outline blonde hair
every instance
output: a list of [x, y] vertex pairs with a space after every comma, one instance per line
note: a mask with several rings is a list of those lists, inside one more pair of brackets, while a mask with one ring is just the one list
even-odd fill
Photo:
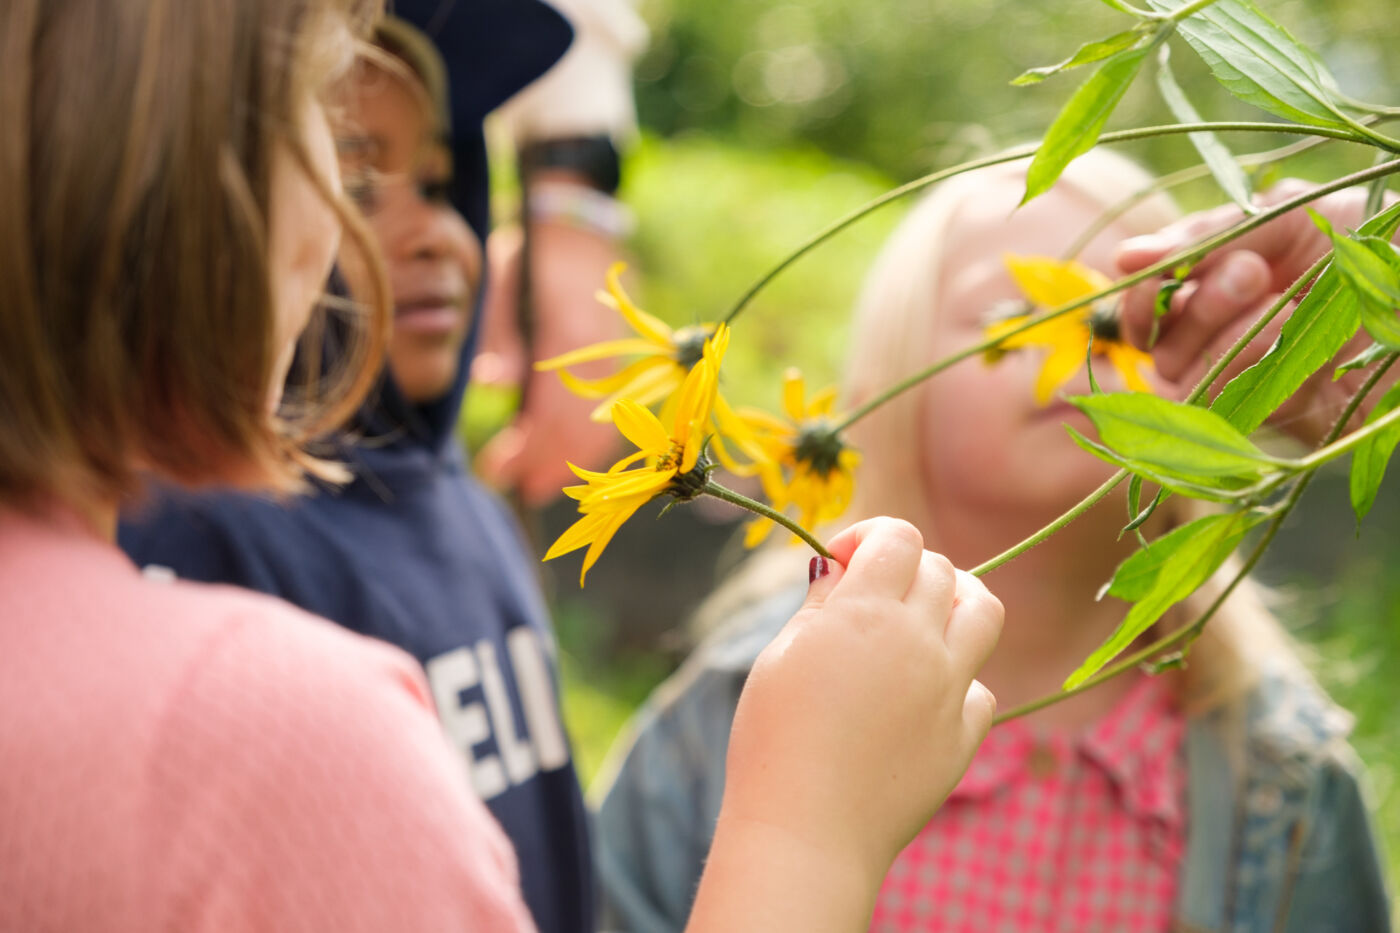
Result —
[[[929, 365], [943, 257], [954, 234], [959, 210], [995, 180], [1016, 181], [1024, 178], [1025, 165], [1006, 165], [953, 179], [931, 190], [911, 210], [882, 249], [866, 279], [853, 320], [844, 394], [848, 406]], [[1202, 714], [1244, 694], [1264, 667], [1282, 666], [1301, 675], [1302, 668], [1285, 633], [1265, 605], [1262, 592], [1252, 581], [1243, 580], [1224, 602], [1191, 650], [1186, 668], [1171, 675], [1181, 706], [1190, 715]], [[878, 515], [913, 517], [930, 515], [921, 463], [911, 452], [910, 439], [922, 436], [925, 428], [919, 392], [906, 392], [851, 427], [849, 440], [863, 455], [854, 501], [842, 524]], [[1152, 177], [1133, 162], [1108, 150], [1094, 149], [1070, 165], [1058, 184], [1108, 210], [1131, 203], [1113, 222], [1131, 235], [1154, 232], [1180, 216], [1169, 197], [1152, 190]], [[798, 581], [802, 562], [793, 560], [784, 543], [776, 542], [754, 554], [696, 613], [695, 630], [703, 634], [766, 593]], [[1232, 559], [1208, 583], [1182, 603], [1189, 618], [1198, 617], [1224, 590], [1241, 565]], [[1171, 500], [1169, 507], [1179, 523], [1207, 514], [1213, 506], [1193, 500]]]

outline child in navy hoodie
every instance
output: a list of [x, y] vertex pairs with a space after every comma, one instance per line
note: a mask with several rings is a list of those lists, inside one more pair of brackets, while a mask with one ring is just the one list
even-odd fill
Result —
[[[163, 566], [184, 579], [231, 583], [280, 596], [323, 617], [407, 649], [423, 664], [449, 740], [464, 756], [476, 791], [499, 820], [518, 852], [525, 899], [544, 933], [581, 933], [592, 928], [592, 875], [583, 805], [557, 703], [554, 649], [533, 562], [509, 513], [472, 478], [454, 432], [467, 384], [483, 275], [481, 244], [488, 229], [484, 116], [549, 67], [568, 45], [571, 29], [557, 13], [537, 0], [492, 0], [456, 5], [398, 0], [396, 14], [425, 28], [447, 59], [471, 64], [448, 76], [429, 42], [406, 23], [388, 24], [379, 43], [411, 70], [369, 67], [360, 85], [360, 137], [347, 149], [346, 192], [359, 199], [384, 249], [397, 308], [388, 375], [359, 420], [360, 443], [335, 452], [357, 477], [346, 487], [283, 503], [245, 495], [162, 492], [120, 528], [120, 543], [140, 566]], [[347, 263], [346, 277], [363, 273]], [[447, 142], [449, 121], [458, 133]]]

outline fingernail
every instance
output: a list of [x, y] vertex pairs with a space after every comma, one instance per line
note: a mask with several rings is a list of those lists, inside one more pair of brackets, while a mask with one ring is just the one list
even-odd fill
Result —
[[826, 558], [821, 556], [813, 556], [809, 563], [809, 584], [827, 575], [830, 571], [830, 565]]

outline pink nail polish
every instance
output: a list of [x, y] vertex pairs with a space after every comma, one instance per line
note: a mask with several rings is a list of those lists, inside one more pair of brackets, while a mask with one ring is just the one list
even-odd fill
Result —
[[830, 571], [830, 566], [826, 558], [819, 555], [810, 559], [809, 566], [809, 584], [827, 575]]

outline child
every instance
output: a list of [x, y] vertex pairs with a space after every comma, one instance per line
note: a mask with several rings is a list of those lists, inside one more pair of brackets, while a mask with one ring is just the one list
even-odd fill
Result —
[[[342, 449], [356, 476], [344, 487], [291, 503], [232, 493], [166, 493], [123, 523], [119, 542], [139, 565], [167, 567], [182, 579], [234, 584], [284, 598], [302, 608], [406, 650], [422, 664], [447, 737], [466, 767], [471, 787], [502, 825], [519, 855], [521, 883], [535, 923], [543, 933], [589, 933], [595, 912], [585, 810], [558, 704], [553, 640], [535, 565], [509, 512], [471, 475], [456, 431], [473, 348], [470, 336], [480, 303], [486, 215], [475, 194], [485, 190], [484, 163], [453, 161], [469, 152], [480, 127], [469, 124], [452, 133], [445, 62], [423, 33], [404, 20], [389, 17], [375, 31], [379, 57], [357, 71], [346, 109], [349, 139], [343, 146], [347, 192], [364, 211], [386, 261], [395, 307], [384, 381], [358, 416], [363, 442]], [[522, 82], [546, 67], [559, 50], [555, 34], [530, 23], [532, 2], [500, 7], [498, 27], [535, 38], [526, 55], [511, 60]], [[444, 43], [467, 43], [485, 11], [463, 5], [444, 20], [437, 37]], [[489, 82], [458, 82], [451, 109], [459, 114], [490, 110]], [[504, 51], [459, 63], [458, 72], [495, 74]], [[341, 269], [353, 284], [364, 278], [363, 268], [348, 255]], [[455, 192], [470, 221], [453, 204]]]
[[[885, 879], [870, 928], [883, 931], [1296, 930], [1377, 930], [1387, 927], [1385, 893], [1352, 758], [1343, 743], [1345, 719], [1300, 671], [1275, 623], [1244, 587], [1229, 599], [1192, 650], [1186, 670], [1156, 677], [1132, 673], [993, 731], [962, 783]], [[1085, 418], [1064, 402], [1038, 405], [1033, 393], [1044, 358], [1022, 349], [991, 366], [968, 360], [857, 423], [851, 437], [864, 456], [853, 514], [900, 514], [963, 567], [987, 559], [1047, 523], [1103, 481], [1111, 470], [1070, 441], [1062, 421], [1093, 433]], [[644, 708], [601, 809], [599, 863], [612, 916], [627, 933], [679, 930], [705, 854], [723, 785], [722, 760], [733, 704], [753, 659], [799, 594], [766, 554], [715, 599], [705, 617], [727, 620]], [[1056, 255], [1107, 206], [1148, 183], [1142, 172], [1107, 152], [1094, 152], [1075, 163], [1055, 190], [1015, 212], [1025, 175], [1009, 167], [946, 183], [912, 210], [874, 268], [855, 323], [847, 395], [855, 404], [933, 360], [978, 341], [997, 310], [1020, 297], [1006, 266], [1005, 254]], [[983, 674], [1005, 708], [1057, 691], [1062, 681], [1117, 625], [1124, 606], [1094, 594], [1137, 543], [1118, 534], [1127, 514], [1121, 493], [991, 576], [1012, 624]], [[1125, 235], [1158, 228], [1172, 217], [1164, 198], [1142, 203], [1093, 239], [1080, 258], [1094, 268], [1111, 270], [1114, 247]], [[1186, 623], [1220, 590], [1216, 585], [1161, 622], [1166, 630]], [[1174, 499], [1160, 510], [1149, 539], [1195, 506]], [[1124, 378], [1100, 357], [1094, 374], [1107, 391], [1122, 388]], [[1082, 365], [1063, 393], [1088, 392]]]
[[[309, 471], [335, 477], [340, 470], [303, 449], [359, 404], [374, 374], [388, 301], [382, 273], [367, 271], [371, 315], [340, 331], [349, 344], [338, 367], [279, 406], [292, 354], [328, 274], [343, 230], [371, 256], [369, 236], [343, 199], [325, 102], [376, 7], [347, 0], [199, 3], [176, 0], [8, 0], [0, 9], [0, 124], [7, 128], [0, 161], [0, 607], [0, 929], [61, 931], [523, 931], [532, 929], [508, 846], [445, 747], [416, 665], [399, 651], [346, 633], [265, 595], [143, 576], [114, 544], [116, 514], [146, 471], [170, 481], [288, 491]], [[991, 720], [992, 699], [971, 677], [996, 640], [1001, 609], [982, 587], [926, 551], [910, 526], [881, 519], [831, 541], [842, 566], [817, 580], [782, 649], [760, 660], [734, 736], [734, 779], [709, 876], [692, 927], [699, 933], [751, 929], [850, 930], [868, 910], [874, 881], [954, 782]], [[810, 684], [858, 650], [857, 691], [811, 722], [790, 714], [820, 701]], [[859, 789], [875, 782], [888, 806], [853, 819]], [[896, 696], [871, 689], [895, 668], [908, 690]], [[908, 742], [901, 733], [924, 719], [934, 724], [923, 742]], [[855, 730], [862, 757], [847, 762], [836, 753]], [[891, 755], [912, 786], [896, 787], [883, 760]], [[869, 718], [889, 723], [886, 730], [854, 729]]]

